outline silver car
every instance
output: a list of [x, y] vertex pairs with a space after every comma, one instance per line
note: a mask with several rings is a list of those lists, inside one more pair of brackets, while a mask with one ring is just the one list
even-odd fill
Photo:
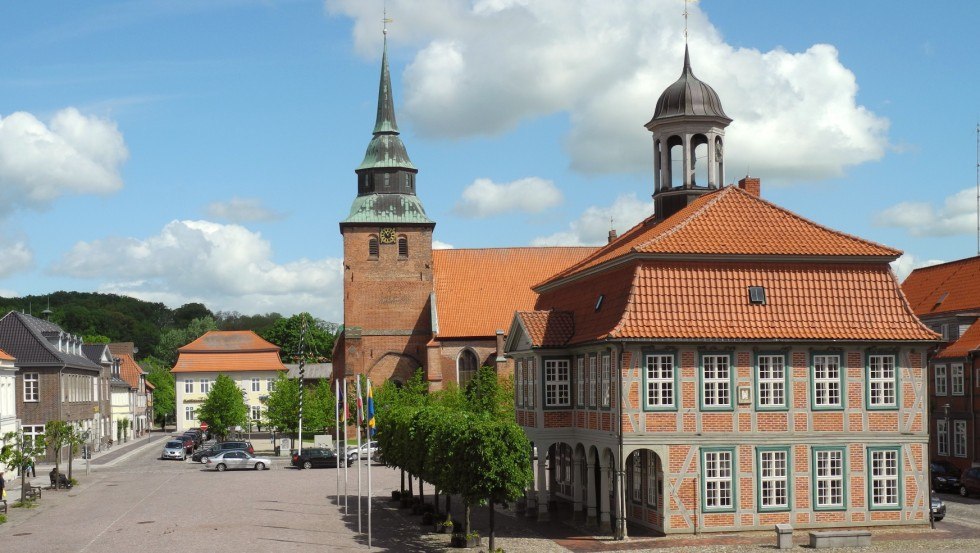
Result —
[[227, 470], [238, 469], [248, 469], [263, 470], [271, 467], [271, 460], [267, 458], [257, 457], [243, 450], [231, 450], [219, 453], [206, 459], [205, 464], [206, 468], [212, 468], [220, 472]]
[[169, 459], [186, 460], [186, 453], [184, 449], [182, 441], [174, 440], [169, 440], [164, 446], [161, 456], [163, 460]]

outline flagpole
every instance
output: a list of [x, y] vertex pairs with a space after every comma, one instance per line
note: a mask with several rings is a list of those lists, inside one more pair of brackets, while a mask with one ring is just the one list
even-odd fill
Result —
[[361, 518], [362, 509], [361, 490], [361, 460], [360, 456], [361, 452], [361, 440], [360, 427], [362, 423], [362, 404], [360, 379], [359, 374], [356, 378], [356, 385], [355, 389], [356, 395], [357, 423], [356, 427], [358, 463], [357, 472], [357, 495], [358, 499], [357, 504], [357, 523], [358, 533], [362, 533]]
[[374, 430], [374, 416], [373, 393], [370, 379], [367, 379], [367, 399], [368, 421], [368, 437], [367, 435], [368, 447], [367, 476], [367, 541], [369, 549], [371, 548], [372, 510], [372, 492], [371, 469], [372, 460], [371, 457], [373, 452], [371, 446]]
[[340, 444], [340, 416], [341, 412], [340, 405], [340, 379], [334, 379], [335, 395], [335, 434], [337, 442], [335, 445], [335, 452], [337, 456], [337, 468], [335, 477], [336, 481], [336, 498], [338, 509], [340, 508], [340, 470], [341, 462], [346, 463], [346, 457], [341, 457]]
[[349, 415], [349, 407], [347, 399], [348, 398], [346, 380], [344, 378], [343, 383], [342, 397], [344, 406], [343, 411], [343, 434], [342, 438], [344, 457], [343, 455], [344, 473], [344, 511], [345, 515], [349, 515], [349, 504], [348, 502], [349, 494], [348, 481], [349, 483], [348, 473], [348, 452], [346, 440], [346, 430], [348, 425]]

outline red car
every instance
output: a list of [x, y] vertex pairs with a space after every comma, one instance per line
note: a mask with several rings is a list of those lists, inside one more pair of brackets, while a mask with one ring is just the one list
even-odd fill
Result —
[[184, 449], [187, 454], [192, 454], [196, 445], [196, 441], [192, 435], [185, 434], [174, 439], [182, 441]]

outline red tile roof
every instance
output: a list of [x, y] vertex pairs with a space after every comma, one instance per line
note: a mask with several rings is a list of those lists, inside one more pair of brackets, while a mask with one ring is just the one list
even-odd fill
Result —
[[207, 333], [183, 347], [179, 348], [179, 352], [265, 352], [269, 351], [276, 352], [281, 348], [259, 337], [254, 331], [222, 331], [214, 330]]
[[198, 339], [180, 348], [177, 362], [171, 372], [218, 372], [286, 370], [279, 357], [279, 347], [266, 341], [251, 331], [210, 331]]
[[935, 357], [936, 359], [945, 358], [961, 358], [965, 357], [971, 352], [980, 349], [980, 319], [971, 325], [957, 340], [939, 352]]
[[679, 255], [758, 256], [872, 257], [897, 258], [900, 251], [824, 227], [733, 186], [728, 186], [699, 198], [686, 207], [659, 223], [652, 216], [626, 232], [616, 240], [575, 265], [549, 279], [543, 285], [631, 254]]
[[[543, 292], [536, 305], [537, 310], [565, 310], [574, 313], [574, 333], [567, 343], [578, 343], [604, 339], [731, 340], [845, 340], [932, 341], [938, 337], [916, 318], [900, 291], [887, 263], [863, 264], [662, 261], [646, 260], [583, 278], [570, 284]], [[765, 286], [766, 302], [763, 306], [751, 304], [748, 297], [748, 286]], [[599, 294], [605, 296], [602, 305], [595, 310]]]
[[497, 329], [507, 330], [516, 311], [531, 310], [536, 297], [530, 286], [577, 262], [596, 251], [596, 247], [525, 247], [520, 248], [470, 249], [446, 249], [433, 251], [433, 266], [436, 314], [438, 325], [438, 338], [482, 337], [494, 336]]
[[516, 314], [526, 332], [534, 345], [538, 347], [555, 347], [565, 345], [574, 333], [573, 313], [564, 311], [521, 311]]
[[4, 360], [13, 361], [15, 360], [15, 358], [1, 349], [0, 350], [0, 360]]
[[131, 354], [125, 354], [114, 354], [120, 361], [120, 375], [123, 380], [129, 384], [131, 388], [139, 389], [139, 376], [146, 373], [137, 363]]
[[980, 309], [980, 256], [942, 264], [916, 269], [903, 281], [902, 288], [915, 313], [920, 316]]

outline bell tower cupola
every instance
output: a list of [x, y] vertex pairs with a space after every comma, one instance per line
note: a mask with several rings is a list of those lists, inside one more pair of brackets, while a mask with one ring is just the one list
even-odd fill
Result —
[[653, 135], [655, 183], [654, 190], [655, 213], [658, 219], [663, 219], [675, 213], [703, 194], [717, 189], [724, 184], [724, 130], [733, 121], [725, 114], [718, 95], [711, 86], [696, 78], [691, 67], [689, 50], [685, 44], [684, 66], [680, 77], [663, 91], [657, 102], [653, 117], [645, 126]]

